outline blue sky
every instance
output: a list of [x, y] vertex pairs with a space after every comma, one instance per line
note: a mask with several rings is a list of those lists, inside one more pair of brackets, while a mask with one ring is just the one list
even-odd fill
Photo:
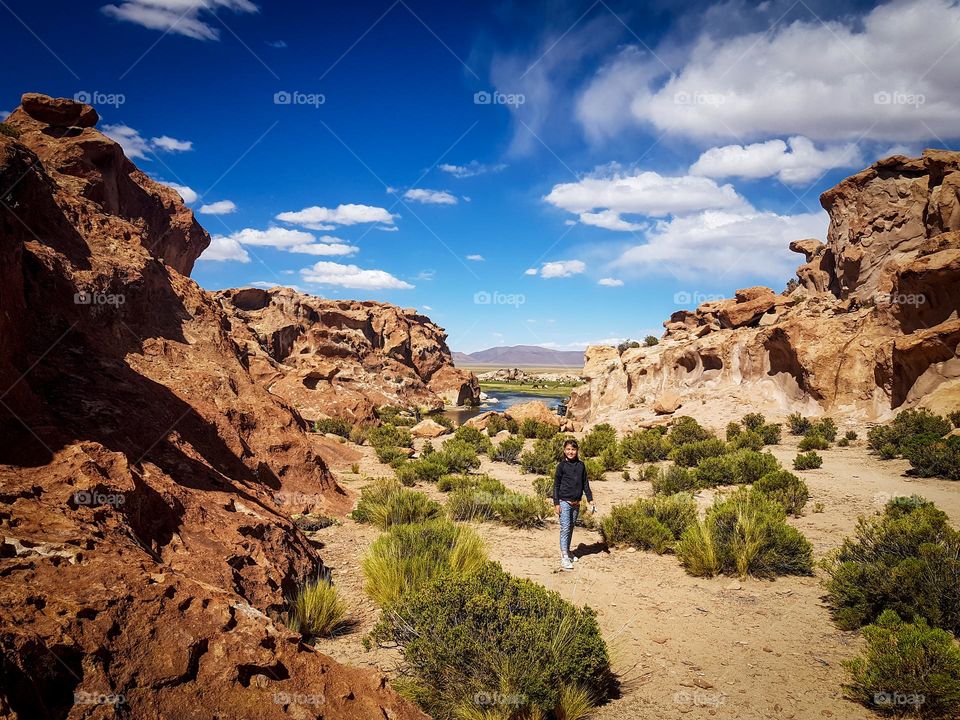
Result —
[[101, 125], [147, 174], [177, 187], [215, 240], [192, 274], [206, 288], [284, 284], [325, 297], [372, 299], [418, 308], [448, 330], [451, 348], [468, 352], [501, 344], [536, 344], [565, 349], [659, 333], [669, 313], [756, 283], [782, 289], [801, 259], [787, 250], [789, 240], [825, 236], [827, 221], [818, 194], [881, 156], [956, 145], [960, 99], [960, 7], [946, 0], [913, 0], [880, 4], [771, 0], [761, 3], [523, 2], [457, 3], [414, 0], [339, 3], [236, 0], [144, 0], [59, 3], [1, 1], [0, 33], [9, 67], [0, 80], [0, 107], [12, 109], [27, 90], [90, 100], [101, 114]]

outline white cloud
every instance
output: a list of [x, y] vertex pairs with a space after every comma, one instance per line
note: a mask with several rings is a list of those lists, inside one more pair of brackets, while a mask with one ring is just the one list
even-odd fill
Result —
[[338, 238], [331, 236], [324, 236], [318, 239], [312, 234], [304, 231], [278, 227], [272, 227], [265, 230], [247, 228], [233, 233], [228, 236], [214, 236], [213, 240], [217, 243], [218, 249], [214, 253], [218, 256], [206, 259], [239, 260], [245, 262], [249, 260], [243, 246], [270, 247], [284, 251], [321, 256], [344, 256], [351, 255], [359, 251], [358, 247], [344, 243]]
[[489, 173], [494, 173], [499, 172], [506, 168], [506, 164], [501, 163], [495, 164], [483, 164], [473, 160], [465, 165], [443, 164], [438, 165], [438, 169], [451, 175], [457, 178], [463, 178], [472, 177]]
[[266, 289], [270, 289], [276, 287], [282, 287], [289, 288], [297, 292], [302, 292], [302, 290], [299, 286], [292, 284], [281, 284], [276, 282], [264, 281], [255, 281], [248, 284], [251, 286]]
[[779, 24], [770, 29], [720, 38], [707, 26], [682, 54], [676, 72], [668, 75], [648, 53], [621, 54], [619, 65], [604, 67], [579, 98], [578, 117], [589, 137], [606, 137], [620, 129], [626, 104], [635, 123], [654, 126], [655, 132], [700, 139], [728, 138], [739, 141], [793, 135], [828, 141], [868, 139], [906, 142], [924, 140], [932, 136], [957, 137], [956, 118], [960, 111], [960, 96], [956, 91], [956, 68], [960, 63], [960, 6], [952, 0], [894, 0], [859, 15], [845, 15], [843, 20], [823, 22], [816, 18]]
[[382, 223], [391, 226], [394, 222], [394, 216], [384, 208], [359, 204], [342, 204], [334, 208], [313, 206], [297, 211], [282, 212], [275, 217], [279, 220], [315, 230], [330, 230], [339, 225], [351, 225], [363, 223]]
[[216, 235], [211, 238], [211, 242], [207, 249], [200, 255], [199, 260], [220, 261], [236, 261], [244, 263], [250, 262], [250, 258], [248, 254], [241, 245], [235, 238], [221, 235]]
[[434, 190], [417, 188], [413, 188], [408, 190], [404, 193], [403, 197], [408, 200], [424, 204], [443, 204], [450, 205], [457, 204], [458, 201], [456, 197], [447, 191]]
[[564, 261], [556, 261], [544, 263], [539, 271], [540, 276], [544, 278], [558, 278], [569, 277], [573, 275], [583, 273], [586, 268], [585, 263], [579, 260], [566, 260]]
[[432, 311], [433, 309], [431, 306], [427, 305], [423, 305], [422, 308], [425, 311]]
[[524, 271], [524, 274], [530, 276], [534, 276], [538, 274], [538, 269], [536, 268], [529, 268]]
[[833, 168], [859, 166], [864, 162], [858, 147], [854, 144], [828, 146], [818, 150], [812, 141], [802, 136], [794, 136], [786, 142], [776, 139], [744, 146], [732, 145], [711, 148], [702, 154], [689, 170], [690, 174], [719, 178], [729, 177], [760, 178], [775, 176], [785, 184], [795, 184], [813, 181]]
[[181, 152], [190, 151], [194, 148], [192, 141], [187, 141], [179, 140], [165, 135], [163, 136], [155, 137], [151, 139], [151, 145], [169, 152]]
[[159, 180], [158, 182], [171, 188], [178, 192], [185, 203], [190, 204], [196, 202], [198, 195], [193, 189], [188, 186], [180, 185], [175, 183]]
[[710, 178], [689, 176], [670, 177], [651, 171], [636, 171], [632, 174], [603, 171], [578, 182], [557, 184], [544, 199], [555, 206], [579, 214], [580, 222], [613, 230], [639, 230], [644, 226], [622, 219], [621, 214], [626, 213], [647, 216], [660, 216], [705, 210], [744, 207], [747, 203], [730, 184], [720, 185]]
[[204, 214], [219, 215], [228, 214], [235, 212], [237, 207], [234, 202], [227, 200], [224, 200], [202, 205], [199, 209], [199, 213]]
[[342, 243], [312, 243], [314, 244], [298, 245], [290, 248], [290, 251], [300, 253], [321, 256], [347, 256], [355, 254], [359, 251], [359, 247]]
[[606, 277], [599, 280], [598, 283], [599, 285], [609, 287], [618, 287], [624, 284], [622, 280], [617, 279], [609, 277]]
[[315, 241], [315, 236], [308, 232], [278, 227], [272, 227], [265, 230], [260, 230], [248, 228], [232, 233], [230, 237], [245, 245], [266, 246], [282, 249], [311, 244]]
[[209, 24], [203, 16], [212, 14], [222, 7], [237, 12], [253, 13], [258, 12], [258, 7], [249, 0], [129, 0], [118, 5], [106, 5], [100, 8], [102, 12], [115, 19], [136, 24], [150, 29], [177, 34], [200, 40], [218, 40], [220, 29]]
[[320, 261], [312, 266], [301, 270], [301, 274], [305, 282], [316, 284], [331, 285], [355, 289], [375, 290], [380, 289], [412, 289], [414, 286], [397, 278], [385, 271], [377, 269], [363, 269], [355, 265], [348, 265], [326, 261]]
[[482, 255], [478, 254], [472, 254], [466, 256], [466, 259], [472, 261], [481, 262], [479, 261], [484, 261], [485, 259]]

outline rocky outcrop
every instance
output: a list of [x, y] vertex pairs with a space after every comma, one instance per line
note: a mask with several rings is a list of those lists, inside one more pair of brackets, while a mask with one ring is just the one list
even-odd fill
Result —
[[865, 420], [884, 420], [902, 408], [921, 405], [942, 412], [960, 406], [960, 359], [957, 355], [960, 284], [960, 153], [928, 149], [921, 158], [894, 157], [882, 160], [824, 193], [820, 201], [831, 217], [826, 243], [811, 239], [793, 241], [789, 249], [804, 255], [805, 263], [797, 269], [798, 286], [785, 295], [760, 287], [737, 290], [735, 298], [704, 303], [693, 311], [679, 310], [664, 323], [666, 331], [658, 346], [618, 350], [610, 347], [589, 347], [584, 371], [589, 383], [573, 391], [567, 415], [580, 424], [609, 421], [622, 427], [639, 426], [669, 409], [662, 399], [680, 400], [677, 411], [718, 425], [756, 409], [777, 417], [796, 411], [813, 415], [827, 413]]
[[476, 404], [479, 400], [479, 385], [474, 374], [454, 368], [444, 331], [415, 310], [369, 301], [327, 300], [279, 287], [268, 290], [249, 288], [220, 291], [215, 295], [231, 319], [231, 333], [243, 349], [252, 375], [273, 394], [293, 405], [308, 421], [324, 417], [343, 417], [354, 421], [373, 420], [375, 408], [385, 405], [418, 406], [432, 410], [440, 409], [446, 404]]
[[375, 674], [347, 668], [306, 646], [278, 620], [299, 581], [326, 571], [316, 549], [289, 519], [298, 510], [344, 513], [351, 504], [321, 458], [299, 412], [253, 378], [246, 347], [230, 333], [234, 319], [217, 300], [185, 275], [209, 240], [176, 193], [149, 180], [124, 157], [120, 147], [93, 128], [89, 106], [29, 95], [6, 122], [20, 131], [19, 140], [0, 133], [0, 408], [0, 640], [3, 646], [0, 715], [7, 717], [127, 716], [138, 718], [423, 717]]

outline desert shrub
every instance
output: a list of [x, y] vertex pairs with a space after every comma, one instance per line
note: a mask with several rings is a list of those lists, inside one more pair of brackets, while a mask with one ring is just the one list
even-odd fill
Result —
[[550, 509], [543, 497], [507, 491], [496, 496], [493, 501], [493, 511], [499, 521], [507, 526], [519, 528], [529, 528], [542, 526], [545, 518], [550, 514]]
[[932, 628], [921, 618], [911, 623], [904, 621], [894, 610], [885, 610], [875, 623], [862, 629], [867, 645], [864, 655], [843, 663], [851, 676], [851, 681], [846, 687], [852, 698], [881, 713], [900, 715], [908, 714], [931, 718], [956, 717], [960, 702], [960, 647], [950, 634], [940, 629]]
[[448, 492], [465, 487], [472, 487], [476, 485], [476, 476], [461, 474], [446, 474], [437, 480], [437, 489], [441, 492]]
[[353, 425], [348, 421], [341, 418], [324, 418], [315, 421], [313, 425], [313, 431], [322, 434], [331, 433], [346, 438], [350, 438]]
[[838, 429], [832, 418], [827, 417], [812, 425], [805, 435], [816, 434], [822, 436], [827, 442], [831, 442], [835, 441], [837, 435]]
[[749, 413], [742, 418], [742, 424], [747, 430], [757, 432], [760, 428], [766, 424], [766, 419], [761, 413]]
[[756, 481], [753, 486], [754, 491], [763, 493], [780, 504], [787, 514], [799, 516], [809, 499], [809, 491], [807, 485], [800, 478], [786, 470], [777, 470], [765, 474]]
[[487, 421], [487, 431], [492, 436], [504, 430], [514, 434], [518, 433], [519, 427], [516, 421], [502, 414], [497, 414], [490, 417]]
[[531, 472], [539, 474], [552, 474], [561, 456], [561, 446], [553, 435], [549, 438], [540, 438], [535, 441], [531, 450], [523, 452], [520, 459], [521, 471], [526, 472]]
[[409, 486], [419, 482], [436, 482], [449, 471], [448, 467], [443, 458], [439, 453], [434, 452], [425, 457], [407, 462], [396, 470], [397, 479], [404, 485]]
[[406, 594], [443, 575], [463, 576], [479, 570], [488, 559], [481, 539], [470, 527], [454, 524], [444, 519], [435, 519], [424, 523], [393, 526], [371, 545], [361, 563], [366, 582], [364, 591], [381, 606], [389, 606]]
[[652, 429], [646, 429], [626, 435], [622, 441], [621, 445], [624, 451], [630, 459], [636, 462], [654, 462], [666, 459], [671, 449], [671, 443], [662, 432]]
[[697, 514], [696, 502], [691, 495], [679, 493], [673, 495], [639, 499], [627, 505], [615, 505], [608, 516], [601, 519], [600, 532], [605, 542], [610, 546], [627, 545], [641, 549], [654, 551], [660, 554], [670, 551], [685, 529], [696, 520]]
[[850, 430], [845, 433], [844, 438], [849, 441], [854, 441], [858, 439], [858, 435], [856, 431]]
[[362, 489], [359, 501], [351, 515], [357, 522], [373, 524], [383, 529], [398, 524], [422, 522], [441, 515], [442, 507], [422, 493], [409, 490], [401, 486], [395, 479], [381, 479]]
[[798, 447], [801, 451], [820, 450], [829, 449], [829, 443], [824, 436], [816, 432], [811, 432], [803, 436], [798, 445]]
[[585, 467], [588, 481], [604, 481], [606, 468], [604, 461], [600, 458], [587, 458], [583, 460]]
[[370, 429], [367, 434], [367, 440], [373, 447], [378, 448], [391, 446], [413, 448], [413, 439], [410, 431], [406, 428], [387, 423]]
[[881, 449], [888, 444], [894, 448], [894, 455], [902, 454], [905, 445], [917, 442], [916, 438], [920, 435], [931, 442], [942, 437], [948, 433], [951, 428], [948, 420], [925, 409], [906, 410], [899, 413], [889, 425], [872, 427], [868, 432], [867, 443], [869, 448], [882, 454]]
[[617, 434], [615, 429], [608, 423], [602, 423], [595, 426], [588, 431], [580, 443], [580, 452], [583, 457], [595, 457], [600, 455], [606, 449], [611, 446], [615, 446], [617, 442]]
[[323, 515], [309, 513], [307, 514], [300, 514], [292, 515], [291, 518], [296, 526], [305, 532], [314, 532], [340, 523], [336, 519]]
[[553, 491], [554, 481], [551, 477], [542, 476], [534, 479], [532, 483], [534, 494], [540, 497], [552, 497]]
[[349, 437], [350, 442], [360, 445], [367, 441], [370, 428], [366, 425], [357, 424], [352, 427]]
[[647, 335], [644, 340], [644, 346], [649, 347], [655, 346], [659, 343], [659, 339], [655, 336], [651, 335]]
[[446, 505], [449, 517], [454, 520], [469, 521], [482, 521], [492, 518], [494, 513], [493, 504], [496, 496], [490, 492], [481, 491], [474, 487], [462, 487], [451, 492]]
[[556, 594], [528, 580], [511, 577], [495, 563], [489, 563], [477, 572], [464, 576], [445, 575], [427, 584], [420, 592], [406, 594], [386, 612], [371, 634], [375, 641], [399, 645], [403, 652], [405, 679], [398, 685], [403, 693], [418, 703], [429, 715], [439, 718], [471, 717], [470, 712], [476, 714], [475, 696], [506, 689], [521, 703], [510, 707], [512, 717], [557, 716], [564, 688], [582, 688], [598, 701], [608, 696], [613, 686], [608, 654], [592, 609], [576, 608]]
[[837, 441], [837, 446], [840, 447], [848, 447], [850, 444], [849, 438], [843, 437]]
[[670, 465], [666, 470], [662, 472], [652, 482], [654, 493], [660, 495], [669, 495], [681, 492], [689, 492], [698, 488], [698, 481], [695, 473], [685, 468], [675, 465]]
[[782, 432], [782, 426], [778, 423], [769, 423], [764, 425], [757, 431], [761, 437], [764, 445], [776, 445], [781, 442]]
[[622, 470], [627, 466], [628, 458], [619, 444], [615, 442], [603, 449], [599, 457], [605, 470], [615, 471]]
[[433, 420], [448, 430], [455, 430], [455, 425], [452, 419], [441, 411], [430, 413], [429, 418]]
[[387, 424], [395, 426], [402, 426], [409, 427], [417, 423], [417, 419], [408, 409], [397, 406], [385, 405], [375, 409], [375, 414], [382, 424]]
[[300, 585], [293, 596], [288, 598], [288, 609], [285, 621], [289, 628], [307, 638], [326, 637], [332, 634], [343, 625], [347, 609], [345, 602], [341, 599], [337, 590], [327, 579], [317, 577], [307, 581]]
[[829, 576], [827, 583], [828, 601], [835, 620], [842, 629], [853, 629], [875, 621], [885, 609], [893, 610], [904, 617], [922, 617], [933, 626], [947, 629], [955, 634], [960, 633], [960, 532], [950, 526], [946, 514], [924, 499], [914, 496], [891, 500], [881, 514], [859, 520], [854, 537], [846, 539], [836, 553], [823, 562]]
[[734, 482], [744, 484], [756, 482], [764, 475], [780, 468], [779, 462], [770, 452], [759, 452], [744, 449], [730, 454], [731, 462], [734, 469]]
[[477, 454], [491, 454], [493, 447], [491, 440], [481, 431], [473, 427], [464, 425], [457, 428], [452, 439], [465, 442], [473, 447]]
[[415, 470], [413, 467], [413, 462], [408, 462], [401, 465], [395, 469], [395, 477], [404, 487], [412, 487], [417, 483]]
[[960, 410], [955, 410], [957, 411], [952, 411], [947, 414], [947, 418], [952, 424], [956, 428], [960, 428]]
[[14, 126], [9, 124], [5, 122], [0, 122], [0, 135], [4, 135], [15, 139], [19, 139], [21, 135], [20, 130]]
[[811, 451], [806, 453], [798, 453], [793, 462], [793, 468], [796, 470], [801, 470], [816, 469], [822, 467], [823, 457], [814, 451]]
[[906, 445], [903, 451], [904, 457], [910, 461], [912, 467], [908, 474], [924, 477], [939, 477], [951, 480], [960, 480], [960, 437], [953, 436], [945, 439], [937, 439], [929, 443], [923, 442]]
[[706, 440], [714, 437], [712, 432], [702, 427], [694, 418], [687, 416], [682, 416], [675, 419], [671, 425], [667, 436], [672, 444], [676, 446]]
[[659, 466], [651, 464], [644, 468], [641, 479], [653, 483], [660, 477], [661, 471]]
[[743, 428], [739, 422], [732, 421], [727, 424], [725, 434], [726, 439], [728, 442], [732, 440], [743, 432]]
[[791, 434], [796, 435], [803, 435], [807, 433], [813, 424], [808, 418], [804, 418], [800, 413], [794, 412], [789, 415], [787, 420], [790, 427]]
[[519, 434], [525, 438], [531, 438], [544, 439], [551, 438], [557, 433], [557, 429], [556, 425], [537, 420], [533, 418], [527, 418], [520, 423], [518, 430]]
[[480, 460], [474, 446], [464, 440], [452, 438], [442, 442], [441, 450], [437, 452], [441, 460], [446, 466], [449, 473], [463, 473], [480, 466]]
[[380, 462], [393, 465], [399, 461], [404, 461], [408, 459], [409, 455], [404, 450], [394, 445], [383, 445], [375, 448], [376, 455]]
[[809, 574], [812, 569], [812, 546], [799, 531], [786, 524], [784, 510], [779, 504], [762, 493], [741, 487], [731, 495], [718, 498], [707, 512], [705, 519], [696, 524], [704, 524], [706, 528], [699, 528], [695, 525], [687, 528], [676, 547], [676, 553], [687, 570], [710, 568], [711, 563], [706, 562], [707, 546], [715, 559], [713, 566], [717, 572], [766, 577], [788, 574]]
[[714, 487], [718, 485], [728, 485], [736, 482], [736, 469], [731, 455], [725, 453], [724, 455], [708, 457], [700, 460], [694, 472], [699, 487]]
[[759, 433], [752, 430], [748, 430], [742, 432], [735, 436], [732, 440], [728, 441], [728, 445], [731, 450], [741, 449], [745, 448], [755, 450], [761, 449], [764, 445], [763, 437]]
[[524, 443], [523, 439], [517, 436], [512, 436], [504, 439], [497, 445], [492, 455], [493, 460], [510, 464], [514, 464], [518, 463], [521, 452], [523, 451]]
[[671, 450], [669, 457], [677, 464], [684, 467], [694, 467], [704, 458], [722, 455], [727, 451], [726, 444], [718, 438], [711, 438], [678, 445]]
[[712, 577], [718, 574], [721, 570], [718, 558], [713, 524], [698, 520], [691, 524], [683, 534], [674, 548], [683, 566], [689, 574], [700, 577]]

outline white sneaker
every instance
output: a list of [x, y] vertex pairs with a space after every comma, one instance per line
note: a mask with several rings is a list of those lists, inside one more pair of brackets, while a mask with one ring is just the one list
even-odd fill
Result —
[[574, 568], [573, 563], [569, 557], [564, 556], [561, 561], [561, 566], [563, 570], [573, 570]]
[[577, 556], [572, 556], [571, 558], [574, 563], [581, 561], [579, 560], [581, 559]]

